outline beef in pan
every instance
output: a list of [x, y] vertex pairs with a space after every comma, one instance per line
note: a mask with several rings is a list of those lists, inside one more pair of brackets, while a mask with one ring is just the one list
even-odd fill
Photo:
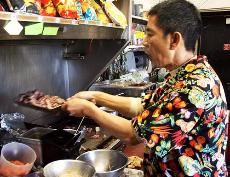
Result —
[[21, 103], [25, 105], [32, 106], [49, 110], [52, 110], [56, 108], [61, 107], [61, 105], [66, 101], [58, 96], [55, 96], [47, 95], [42, 92], [37, 90], [32, 90], [34, 91], [29, 91], [25, 93], [20, 94], [16, 100], [16, 102]]

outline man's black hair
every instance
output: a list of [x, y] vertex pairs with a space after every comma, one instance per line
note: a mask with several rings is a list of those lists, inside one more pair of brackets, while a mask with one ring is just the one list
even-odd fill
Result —
[[185, 46], [186, 50], [193, 51], [195, 51], [195, 44], [201, 33], [202, 27], [202, 22], [200, 14], [198, 10], [194, 5], [189, 2], [185, 0], [167, 0], [162, 2], [151, 8], [148, 14], [150, 16], [156, 16], [157, 18], [157, 25], [163, 30], [165, 35], [166, 35], [172, 32], [180, 32], [185, 42]]

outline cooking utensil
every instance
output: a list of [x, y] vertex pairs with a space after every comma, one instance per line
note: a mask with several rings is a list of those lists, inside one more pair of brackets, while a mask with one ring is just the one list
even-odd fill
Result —
[[75, 130], [74, 136], [66, 143], [68, 148], [70, 146], [75, 146], [76, 144], [81, 142], [81, 141], [85, 136], [86, 132], [86, 128], [84, 128], [80, 131]]
[[86, 129], [85, 128], [79, 132], [80, 134], [80, 135], [77, 139], [74, 144], [74, 146], [78, 143], [84, 138], [86, 133]]
[[[81, 125], [85, 118], [85, 116], [83, 117], [82, 118], [76, 130], [76, 132], [75, 132], [73, 137], [69, 140], [67, 144], [76, 145], [76, 143], [81, 141], [81, 140], [85, 135], [85, 129], [83, 129], [81, 135], [80, 133], [80, 137], [79, 134], [79, 130]], [[72, 143], [74, 139], [75, 140], [76, 139], [77, 138], [77, 139], [74, 143]], [[77, 136], [79, 136], [78, 139], [77, 137]]]
[[89, 151], [80, 155], [81, 156], [77, 157], [77, 160], [81, 160], [90, 164], [94, 167], [96, 171], [95, 176], [98, 177], [117, 177], [122, 175], [125, 168], [128, 162], [128, 159], [126, 155], [119, 151], [111, 150], [106, 150], [102, 149], [104, 150], [97, 150]]
[[69, 175], [69, 176], [84, 177], [93, 177], [95, 170], [93, 166], [82, 161], [76, 160], [60, 160], [49, 163], [45, 166], [43, 170], [44, 174], [45, 177], [62, 177]]
[[86, 116], [82, 117], [81, 121], [78, 126], [76, 130], [76, 133], [75, 134], [78, 132], [81, 125], [85, 118], [85, 117]]

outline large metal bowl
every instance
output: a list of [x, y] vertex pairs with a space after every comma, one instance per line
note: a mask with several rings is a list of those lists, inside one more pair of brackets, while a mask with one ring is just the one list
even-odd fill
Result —
[[85, 162], [77, 160], [58, 160], [50, 163], [45, 166], [43, 171], [45, 177], [65, 177], [69, 176], [82, 177], [93, 177], [94, 173], [95, 175], [95, 171], [94, 167], [89, 164], [88, 164]]
[[92, 150], [94, 151], [89, 151], [80, 155], [80, 156], [76, 159], [81, 160], [90, 164], [94, 167], [96, 171], [95, 176], [98, 177], [118, 177], [122, 175], [125, 168], [128, 162], [128, 160], [127, 156], [122, 153], [123, 152], [112, 150]]

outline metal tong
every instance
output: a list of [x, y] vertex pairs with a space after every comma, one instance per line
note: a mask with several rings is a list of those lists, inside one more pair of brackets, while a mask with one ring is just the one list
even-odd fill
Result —
[[[86, 128], [83, 128], [80, 132], [79, 130], [81, 126], [83, 121], [84, 121], [85, 117], [86, 116], [82, 117], [81, 121], [78, 126], [75, 133], [74, 132], [74, 136], [69, 140], [67, 144], [71, 145], [69, 144], [71, 144], [75, 146], [78, 142], [80, 142], [85, 135], [86, 133]], [[76, 141], [73, 140], [77, 139], [76, 140]], [[74, 143], [71, 142], [75, 141], [74, 142]], [[78, 138], [76, 137], [79, 136]]]
[[[81, 121], [78, 126], [76, 130], [76, 134], [75, 132], [73, 139], [77, 137], [75, 136], [77, 136], [81, 125], [85, 118], [85, 117], [86, 116], [82, 117]], [[73, 145], [75, 145], [78, 141], [79, 143], [79, 138], [80, 140], [84, 137], [82, 136], [85, 136], [85, 130], [83, 127], [83, 130], [81, 131], [83, 131], [81, 135], [80, 133], [80, 135]]]

